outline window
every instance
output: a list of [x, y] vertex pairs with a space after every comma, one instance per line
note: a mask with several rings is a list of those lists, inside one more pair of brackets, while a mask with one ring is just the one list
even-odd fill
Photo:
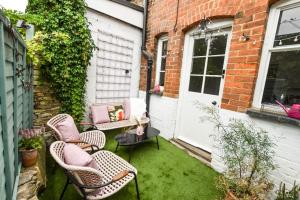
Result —
[[254, 106], [275, 104], [275, 100], [279, 100], [286, 105], [291, 105], [295, 103], [300, 103], [300, 28], [300, 4], [291, 4], [292, 1], [289, 1], [290, 4], [285, 3], [285, 5], [277, 6], [272, 7], [270, 14], [263, 52], [256, 92], [254, 99]]
[[193, 53], [191, 70], [189, 86], [189, 91], [194, 92], [203, 93], [213, 95], [219, 95], [221, 80], [224, 72], [223, 71], [228, 35], [226, 34], [213, 35], [210, 39], [200, 38], [194, 40], [194, 46]]
[[159, 39], [158, 44], [157, 59], [157, 63], [156, 68], [157, 66], [156, 73], [156, 84], [160, 86], [164, 86], [165, 78], [166, 61], [167, 55], [167, 50], [168, 42], [167, 37], [163, 37]]

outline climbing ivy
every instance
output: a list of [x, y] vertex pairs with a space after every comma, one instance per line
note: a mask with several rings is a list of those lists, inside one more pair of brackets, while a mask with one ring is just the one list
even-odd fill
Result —
[[43, 19], [39, 26], [41, 32], [37, 33], [33, 41], [28, 44], [29, 49], [33, 49], [29, 53], [36, 64], [40, 67], [42, 76], [46, 78], [55, 92], [56, 96], [61, 103], [62, 111], [71, 114], [78, 123], [83, 116], [85, 105], [85, 89], [87, 77], [87, 69], [95, 46], [94, 45], [85, 15], [86, 7], [84, 0], [29, 0], [26, 13], [32, 15], [38, 15]]
[[17, 21], [20, 20], [25, 20], [27, 24], [32, 24], [35, 26], [35, 30], [38, 30], [41, 23], [42, 23], [42, 19], [40, 15], [35, 14], [31, 14], [20, 12], [15, 10], [7, 9], [2, 8], [2, 11], [5, 15], [10, 21], [11, 25], [17, 29], [20, 32], [24, 39], [25, 39], [25, 31], [24, 29], [16, 28]]

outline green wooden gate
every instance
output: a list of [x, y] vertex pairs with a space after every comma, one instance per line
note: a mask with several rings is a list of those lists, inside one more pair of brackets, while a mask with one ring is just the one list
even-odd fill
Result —
[[18, 182], [18, 177], [20, 170], [20, 164], [18, 152], [18, 131], [23, 128], [28, 128], [32, 126], [33, 95], [32, 82], [32, 69], [26, 65], [26, 45], [16, 30], [12, 29], [9, 23], [1, 11], [0, 14], [0, 136], [0, 199], [6, 200], [15, 199]]

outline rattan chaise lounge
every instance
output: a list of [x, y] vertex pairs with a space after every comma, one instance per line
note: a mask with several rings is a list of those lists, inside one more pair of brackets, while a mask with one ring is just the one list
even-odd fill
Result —
[[50, 147], [50, 152], [52, 156], [59, 165], [64, 169], [68, 179], [60, 197], [61, 200], [68, 185], [69, 184], [73, 184], [75, 188], [84, 199], [95, 200], [99, 199], [103, 199], [112, 195], [117, 192], [134, 179], [136, 185], [137, 199], [139, 199], [139, 193], [137, 179], [137, 170], [125, 160], [111, 152], [102, 150], [95, 153], [91, 155], [96, 163], [98, 170], [90, 167], [82, 167], [71, 165], [66, 164], [64, 160], [64, 148], [66, 143], [62, 141], [57, 141], [52, 143]]
[[[104, 148], [106, 140], [105, 135], [102, 131], [96, 130], [90, 130], [92, 131], [88, 131], [81, 133], [80, 134], [80, 140], [67, 141], [69, 142], [67, 143], [72, 143], [77, 144], [83, 148], [87, 150], [92, 150], [92, 152], [99, 150]], [[61, 132], [58, 130], [57, 125], [62, 122], [67, 118], [72, 116], [66, 114], [59, 114], [51, 118], [47, 123], [47, 124], [50, 128], [54, 130], [54, 137], [59, 141], [63, 141], [63, 137]]]

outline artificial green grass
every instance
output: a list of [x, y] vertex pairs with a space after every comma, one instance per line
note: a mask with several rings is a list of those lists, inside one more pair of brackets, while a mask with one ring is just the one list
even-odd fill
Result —
[[[143, 144], [134, 149], [132, 153], [131, 164], [137, 168], [138, 172], [138, 178], [141, 200], [207, 200], [220, 199], [222, 196], [221, 192], [216, 189], [216, 179], [219, 175], [215, 171], [203, 164], [198, 160], [190, 156], [184, 151], [162, 138], [159, 138], [160, 150], [157, 150], [155, 140]], [[66, 179], [62, 169], [56, 165], [48, 154], [47, 167], [47, 179], [48, 177], [47, 187], [39, 196], [39, 200], [51, 200], [58, 199], [65, 183]], [[123, 200], [136, 199], [136, 195], [134, 181], [133, 181], [120, 191], [107, 199], [110, 200]], [[104, 149], [114, 151], [116, 146], [114, 137], [119, 131], [114, 131], [106, 134], [107, 141]], [[73, 200], [82, 199], [70, 184], [64, 196], [64, 200]], [[129, 155], [126, 147], [119, 147], [117, 154], [127, 160]]]

